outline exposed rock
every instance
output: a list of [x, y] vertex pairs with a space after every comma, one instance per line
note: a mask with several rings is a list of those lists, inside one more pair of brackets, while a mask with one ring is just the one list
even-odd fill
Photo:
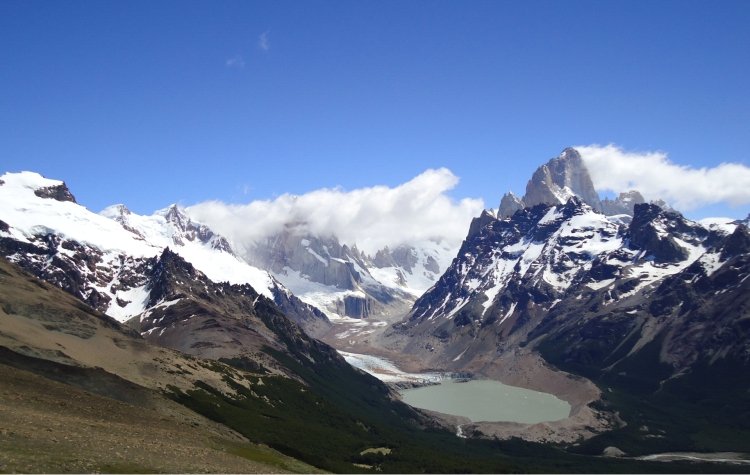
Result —
[[512, 192], [507, 192], [502, 198], [498, 210], [498, 218], [507, 218], [512, 216], [517, 211], [525, 207], [523, 200]]
[[494, 222], [498, 219], [486, 210], [484, 210], [478, 218], [473, 218], [469, 228], [467, 239], [477, 235], [483, 227], [484, 228], [487, 224]]
[[58, 201], [65, 202], [65, 201], [70, 202], [77, 203], [74, 197], [69, 190], [64, 182], [62, 184], [58, 185], [41, 188], [35, 190], [34, 193], [37, 196], [43, 198], [54, 199]]
[[[676, 233], [684, 234], [690, 233], [693, 229], [680, 214], [672, 211], [664, 211], [656, 204], [635, 204], [633, 219], [629, 228], [631, 244], [645, 251], [659, 263], [677, 262], [683, 260], [687, 257], [687, 250], [675, 241]], [[706, 233], [700, 228], [696, 228], [701, 235]]]
[[526, 207], [532, 207], [539, 204], [563, 204], [573, 195], [579, 196], [585, 202], [600, 212], [602, 208], [601, 201], [595, 190], [591, 179], [579, 153], [574, 148], [567, 148], [558, 156], [536, 170], [527, 185], [525, 194], [522, 201]]
[[607, 447], [603, 450], [602, 455], [606, 457], [622, 457], [626, 455], [626, 453], [620, 449], [616, 447], [612, 446], [608, 446], [610, 447]]
[[373, 263], [377, 268], [392, 267], [399, 267], [409, 272], [411, 272], [417, 263], [417, 255], [413, 247], [402, 245], [404, 246], [399, 246], [392, 250], [387, 247], [377, 251], [375, 256], [373, 259]]
[[202, 224], [193, 222], [189, 216], [176, 205], [171, 205], [164, 213], [164, 218], [170, 223], [172, 223], [179, 232], [173, 235], [173, 241], [179, 245], [183, 244], [183, 239], [191, 242], [197, 240], [202, 243], [208, 244], [214, 249], [235, 255], [229, 243], [224, 237], [217, 235], [209, 228]]
[[635, 190], [620, 193], [614, 200], [608, 199], [602, 200], [602, 210], [605, 215], [613, 215], [624, 214], [632, 216], [634, 213], [634, 209], [635, 205], [645, 203], [645, 200], [641, 193]]
[[726, 260], [732, 257], [750, 253], [750, 231], [747, 226], [740, 224], [735, 230], [725, 241], [721, 250], [721, 260]]
[[[356, 269], [353, 262], [360, 256], [347, 246], [342, 246], [334, 236], [325, 239], [306, 234], [299, 234], [297, 229], [289, 225], [284, 231], [257, 244], [250, 250], [247, 256], [251, 264], [270, 271], [279, 276], [283, 282], [283, 276], [290, 271], [297, 272], [312, 281], [346, 290], [355, 290], [363, 278]], [[364, 264], [360, 263], [360, 268], [364, 268]]]
[[344, 297], [342, 301], [337, 302], [337, 313], [353, 318], [363, 319], [368, 317], [371, 313], [372, 300], [367, 297], [361, 297], [350, 295]]

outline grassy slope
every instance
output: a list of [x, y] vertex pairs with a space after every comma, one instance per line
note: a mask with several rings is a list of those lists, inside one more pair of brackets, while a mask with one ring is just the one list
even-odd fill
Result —
[[[0, 360], [0, 472], [134, 472], [232, 472], [241, 473], [310, 472], [314, 469], [264, 446], [249, 443], [232, 431], [204, 418], [158, 394], [99, 371], [60, 365], [3, 351]], [[55, 381], [46, 376], [83, 381], [92, 386], [101, 381], [101, 392], [116, 392], [120, 399], [138, 401], [137, 405], [90, 392], [73, 385]]]
[[734, 361], [720, 360], [711, 365], [697, 363], [689, 374], [660, 383], [671, 375], [671, 369], [658, 360], [662, 340], [658, 338], [618, 365], [614, 371], [603, 371], [604, 361], [584, 358], [570, 358], [565, 341], [545, 342], [540, 348], [545, 359], [564, 370], [587, 377], [604, 389], [602, 403], [607, 409], [617, 411], [628, 426], [591, 439], [577, 449], [580, 453], [599, 454], [606, 446], [615, 446], [629, 454], [638, 455], [671, 451], [727, 451], [750, 452], [750, 377], [745, 366]]

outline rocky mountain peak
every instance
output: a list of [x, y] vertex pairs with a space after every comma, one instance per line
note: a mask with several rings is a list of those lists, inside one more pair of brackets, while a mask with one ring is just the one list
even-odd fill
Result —
[[226, 252], [230, 254], [234, 254], [230, 244], [225, 238], [215, 233], [208, 227], [199, 223], [193, 222], [184, 209], [175, 204], [167, 208], [156, 213], [163, 216], [167, 223], [171, 224], [177, 232], [172, 235], [172, 239], [176, 245], [180, 245], [185, 244], [183, 240], [192, 241], [197, 240], [205, 244], [209, 244], [214, 249]]
[[601, 211], [601, 202], [592, 181], [579, 152], [572, 148], [566, 148], [562, 153], [537, 169], [528, 183], [523, 200], [525, 206], [533, 206], [539, 204], [564, 204], [570, 196], [577, 195], [596, 210]]
[[167, 247], [156, 260], [150, 271], [150, 293], [147, 307], [152, 307], [162, 301], [182, 297], [191, 293], [191, 285], [202, 289], [201, 285], [208, 281], [204, 274], [196, 269], [193, 265]]
[[746, 225], [739, 224], [732, 234], [727, 237], [721, 250], [721, 261], [743, 254], [750, 254], [750, 231]]
[[515, 212], [525, 207], [522, 199], [511, 191], [504, 194], [501, 200], [498, 210], [498, 218], [504, 218], [511, 217]]
[[700, 241], [707, 236], [707, 232], [704, 228], [689, 222], [679, 212], [663, 209], [655, 203], [643, 203], [634, 205], [634, 215], [629, 227], [630, 241], [635, 247], [644, 251], [654, 258], [655, 263], [672, 263], [684, 260], [688, 257], [688, 252], [684, 246], [678, 243], [678, 239], [687, 243]]
[[642, 194], [636, 190], [631, 190], [629, 191], [620, 193], [615, 199], [606, 199], [602, 200], [602, 211], [607, 215], [613, 215], [624, 214], [632, 216], [634, 213], [634, 209], [635, 205], [645, 203], [646, 201]]
[[128, 222], [128, 217], [133, 213], [123, 204], [116, 204], [107, 207], [98, 214], [114, 220], [118, 222], [123, 225], [126, 225]]
[[[498, 210], [498, 218], [502, 219], [511, 217], [517, 210], [533, 207], [537, 205], [552, 205], [565, 204], [572, 196], [577, 196], [595, 210], [601, 213], [604, 209], [603, 204], [593, 185], [591, 178], [579, 152], [573, 148], [565, 148], [559, 156], [550, 160], [536, 170], [527, 184], [525, 195], [521, 198], [511, 192], [506, 193], [502, 198]], [[638, 198], [629, 194], [623, 194], [621, 201], [611, 204], [610, 208], [618, 210], [616, 214], [620, 214], [622, 209], [628, 207], [631, 201]]]
[[190, 218], [187, 215], [184, 211], [180, 209], [178, 205], [172, 204], [167, 209], [163, 211], [163, 215], [167, 221], [175, 225], [179, 230], [185, 230], [191, 222]]
[[[46, 178], [35, 172], [24, 171], [15, 173], [5, 173], [0, 180], [0, 186], [6, 186], [11, 189], [20, 190], [32, 191], [37, 197], [47, 199], [52, 199], [63, 202], [69, 202], [76, 203], [75, 198], [63, 181]], [[13, 193], [11, 190], [5, 191]]]

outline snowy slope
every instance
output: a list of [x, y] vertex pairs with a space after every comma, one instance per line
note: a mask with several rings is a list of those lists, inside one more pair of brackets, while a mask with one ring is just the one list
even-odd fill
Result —
[[[499, 297], [521, 286], [542, 289], [552, 303], [572, 291], [598, 290], [606, 288], [618, 279], [633, 279], [631, 295], [685, 269], [696, 261], [704, 263], [707, 270], [716, 266], [716, 259], [712, 257], [705, 242], [712, 233], [726, 235], [734, 229], [727, 225], [707, 227], [664, 213], [649, 217], [642, 230], [637, 229], [629, 233], [617, 218], [603, 215], [574, 197], [566, 205], [542, 206], [524, 210], [515, 217], [495, 220], [487, 225], [479, 235], [466, 239], [457, 259], [438, 284], [417, 301], [411, 315], [416, 320], [450, 319], [464, 309], [480, 321], [497, 305], [510, 307], [508, 296], [500, 302]], [[511, 310], [503, 311], [500, 324], [510, 316]]]
[[[104, 210], [99, 214], [116, 221], [137, 239], [141, 239], [162, 251], [166, 247], [168, 247], [192, 264], [214, 282], [228, 282], [232, 284], [248, 283], [260, 293], [272, 299], [273, 280], [268, 273], [246, 263], [234, 255], [226, 241], [210, 232], [205, 226], [195, 223], [176, 205], [160, 210], [149, 216], [142, 216], [132, 213], [122, 205], [113, 205]], [[200, 231], [204, 231], [202, 237]]]
[[443, 242], [424, 241], [394, 250], [410, 256], [406, 259], [378, 259], [378, 255], [382, 256], [395, 253], [388, 250], [382, 250], [367, 262], [367, 270], [376, 280], [384, 285], [402, 290], [417, 297], [421, 295], [433, 285], [443, 272], [447, 269], [456, 253], [457, 249]]
[[[0, 179], [0, 219], [4, 224], [0, 229], [0, 236], [14, 241], [6, 247], [29, 245], [47, 249], [47, 254], [37, 254], [11, 249], [6, 253], [11, 261], [30, 261], [36, 259], [36, 263], [26, 262], [44, 271], [53, 267], [51, 260], [68, 270], [60, 274], [60, 286], [73, 285], [84, 300], [121, 321], [144, 312], [148, 299], [148, 290], [140, 271], [147, 261], [160, 255], [164, 248], [169, 247], [215, 282], [248, 283], [260, 293], [273, 299], [273, 291], [277, 284], [268, 273], [249, 265], [234, 255], [224, 240], [210, 232], [206, 227], [193, 222], [174, 205], [151, 216], [141, 216], [131, 213], [122, 205], [113, 206], [97, 214], [74, 202], [40, 196], [44, 190], [66, 187], [63, 182], [45, 178], [34, 172], [5, 173]], [[78, 275], [80, 282], [69, 283], [70, 276], [65, 273]]]

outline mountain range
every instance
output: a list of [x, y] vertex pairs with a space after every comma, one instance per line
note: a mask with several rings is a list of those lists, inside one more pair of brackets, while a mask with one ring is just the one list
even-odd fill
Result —
[[[31, 378], [51, 379], [115, 400], [125, 386], [134, 396], [124, 402], [137, 405], [145, 397], [192, 411], [242, 453], [261, 451], [283, 470], [385, 471], [628, 470], [662, 470], [634, 459], [590, 458], [603, 453], [637, 455], [673, 451], [750, 451], [750, 342], [749, 335], [750, 219], [690, 221], [661, 201], [649, 202], [635, 189], [601, 200], [578, 152], [570, 147], [535, 171], [522, 197], [505, 193], [497, 210], [489, 209], [473, 220], [458, 250], [438, 241], [384, 248], [370, 255], [334, 236], [309, 233], [306, 223], [289, 222], [278, 232], [253, 242], [230, 242], [175, 204], [146, 217], [117, 204], [95, 214], [78, 203], [66, 184], [28, 171], [0, 176], [0, 249], [3, 285], [0, 366]], [[411, 372], [452, 372], [552, 393], [572, 404], [570, 417], [558, 422], [523, 425], [477, 422], [461, 426], [473, 439], [457, 445], [451, 420], [422, 413], [400, 402], [395, 389], [348, 365], [336, 349], [384, 356]], [[108, 468], [94, 456], [90, 465], [71, 466], [80, 470]], [[717, 466], [672, 465], [686, 471]], [[223, 469], [246, 470], [237, 460]], [[131, 469], [154, 467], [142, 460]], [[196, 470], [196, 464], [168, 468]]]

